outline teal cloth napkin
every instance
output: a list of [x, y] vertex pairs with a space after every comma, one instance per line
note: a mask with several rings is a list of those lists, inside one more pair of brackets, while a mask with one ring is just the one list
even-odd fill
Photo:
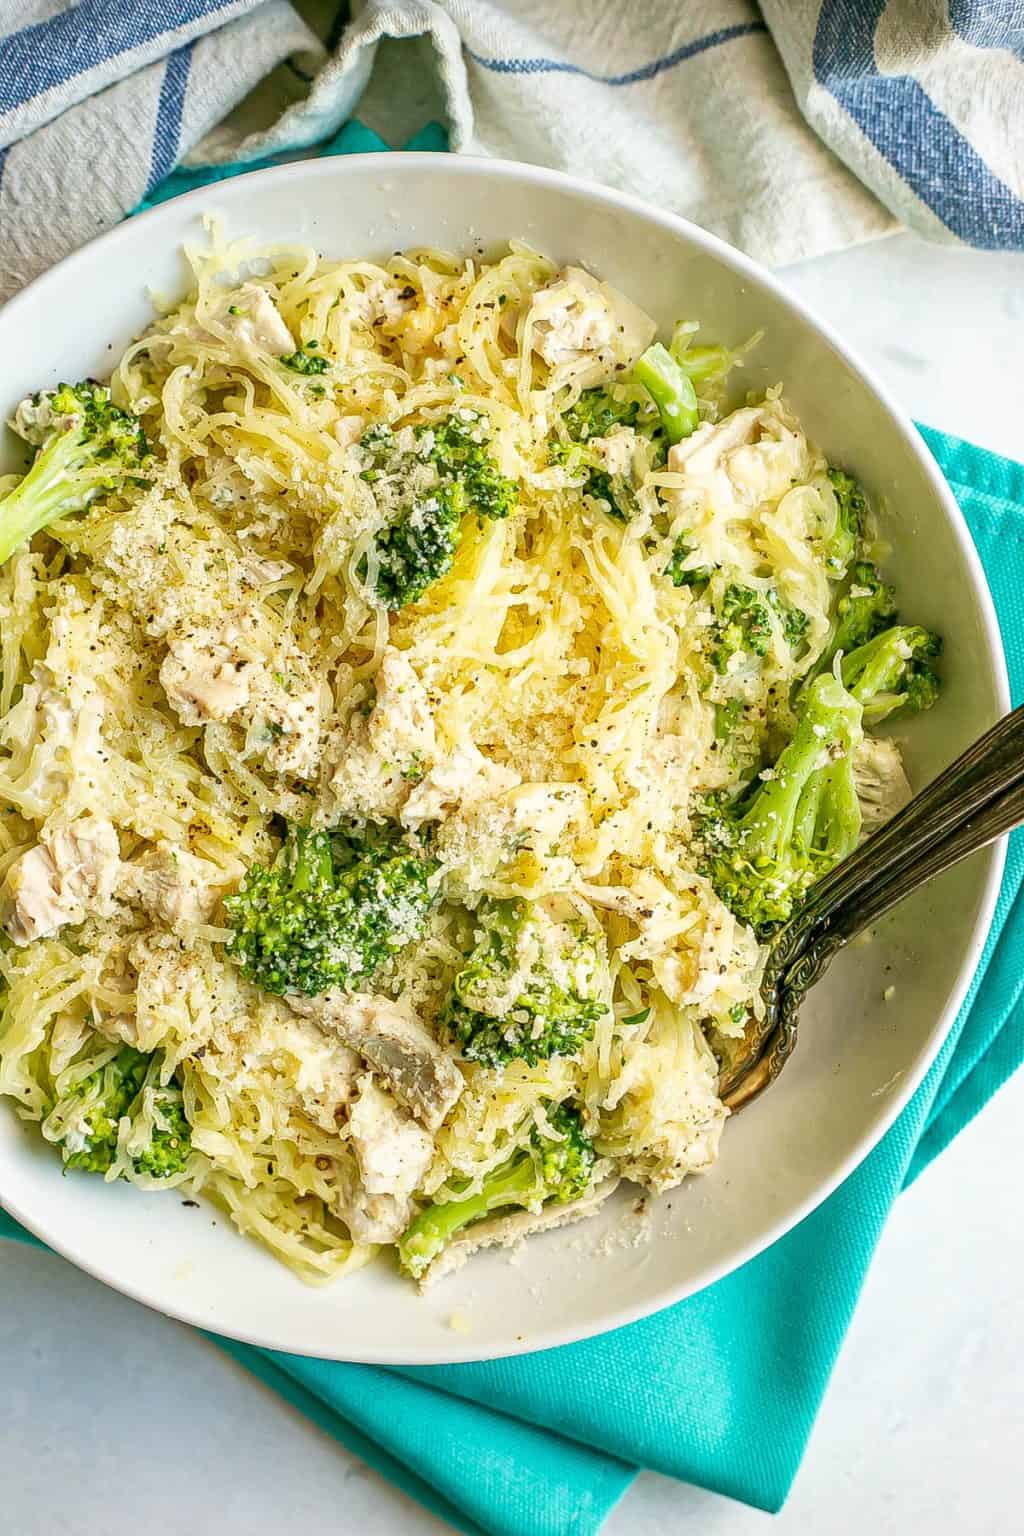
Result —
[[[1024, 836], [1013, 837], [995, 920], [968, 997], [932, 1070], [896, 1124], [841, 1188], [781, 1241], [717, 1285], [640, 1323], [561, 1349], [480, 1364], [392, 1369], [334, 1363], [264, 1351], [216, 1337], [215, 1342], [363, 1459], [453, 1526], [476, 1536], [593, 1536], [640, 1467], [650, 1468], [772, 1511], [781, 1506], [793, 1479], [886, 1217], [896, 1197], [977, 1112], [1024, 1058]], [[1001, 625], [1015, 703], [1024, 700], [1024, 467], [942, 433], [921, 429], [965, 513], [988, 576]], [[324, 150], [345, 153], [387, 148], [368, 130], [353, 122]], [[231, 173], [220, 167], [215, 173], [181, 171], [159, 190], [153, 202]], [[432, 126], [406, 147], [444, 149], [444, 131]], [[0, 1210], [0, 1236], [34, 1240]]]

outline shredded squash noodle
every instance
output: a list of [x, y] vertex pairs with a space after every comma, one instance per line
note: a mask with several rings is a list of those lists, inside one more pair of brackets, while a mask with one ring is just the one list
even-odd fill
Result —
[[[398, 1240], [419, 1211], [477, 1195], [510, 1158], [558, 1143], [557, 1107], [570, 1106], [592, 1150], [589, 1189], [626, 1177], [658, 1192], [713, 1163], [727, 1112], [719, 1093], [721, 1049], [758, 1011], [764, 940], [717, 895], [700, 846], [704, 806], [754, 784], [792, 734], [794, 698], [828, 646], [836, 589], [827, 549], [838, 515], [834, 481], [779, 392], [743, 397], [743, 351], [707, 345], [688, 314], [672, 338], [672, 357], [692, 364], [695, 429], [677, 439], [632, 371], [656, 327], [630, 300], [579, 268], [562, 269], [517, 242], [487, 263], [426, 249], [373, 261], [331, 261], [304, 247], [231, 243], [213, 222], [203, 247], [189, 250], [193, 289], [128, 348], [108, 381], [112, 405], [141, 419], [147, 451], [122, 480], [100, 470], [85, 508], [61, 512], [0, 567], [0, 857], [4, 926], [0, 1090], [74, 1168], [209, 1199], [306, 1281], [331, 1281]], [[303, 935], [302, 985], [280, 960], [267, 907], [287, 839], [288, 878], [308, 858], [302, 924], [319, 922], [321, 879], [337, 881], [339, 910], [387, 896], [390, 927], [369, 919], [349, 946]], [[411, 857], [422, 871], [415, 900], [394, 894]], [[330, 875], [310, 873], [326, 847]]]

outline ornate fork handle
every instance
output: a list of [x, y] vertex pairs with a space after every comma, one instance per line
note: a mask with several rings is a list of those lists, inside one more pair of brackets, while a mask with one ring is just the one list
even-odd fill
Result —
[[733, 1109], [741, 1107], [778, 1076], [795, 1045], [799, 1007], [806, 992], [819, 979], [838, 950], [925, 883], [1024, 822], [1024, 706], [1005, 717], [889, 823], [815, 887], [809, 902], [776, 936], [769, 955], [762, 987], [767, 1012], [760, 1031], [761, 1051], [745, 1074], [730, 1084], [724, 1097]]
[[805, 931], [819, 916], [856, 897], [859, 891], [888, 875], [897, 863], [912, 864], [932, 843], [982, 809], [993, 797], [1009, 791], [1015, 783], [1024, 781], [1024, 705], [1002, 718], [871, 838], [816, 885], [791, 925]]

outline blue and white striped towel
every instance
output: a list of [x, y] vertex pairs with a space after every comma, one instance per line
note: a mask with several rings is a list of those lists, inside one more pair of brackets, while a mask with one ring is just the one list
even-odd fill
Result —
[[926, 235], [985, 247], [1024, 249], [1024, 6], [1017, 0], [782, 0], [634, 0], [366, 0], [349, 10], [337, 0], [301, 0], [302, 18], [287, 0], [0, 0], [0, 299], [137, 204], [175, 165], [249, 160], [307, 149], [334, 133], [354, 109], [392, 143], [437, 113], [447, 121], [452, 148], [545, 163], [632, 190], [693, 219], [769, 263], [780, 264], [881, 235], [903, 223]]

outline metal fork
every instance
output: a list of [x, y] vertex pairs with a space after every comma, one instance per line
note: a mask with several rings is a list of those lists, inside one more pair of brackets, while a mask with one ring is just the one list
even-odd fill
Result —
[[774, 934], [760, 987], [766, 1010], [762, 1020], [751, 1019], [734, 1055], [723, 1066], [719, 1089], [725, 1103], [734, 1111], [749, 1103], [777, 1078], [796, 1045], [799, 1008], [806, 993], [818, 981], [837, 952], [891, 908], [938, 875], [1024, 822], [1024, 705], [1004, 717], [891, 820], [815, 886], [800, 911]]

